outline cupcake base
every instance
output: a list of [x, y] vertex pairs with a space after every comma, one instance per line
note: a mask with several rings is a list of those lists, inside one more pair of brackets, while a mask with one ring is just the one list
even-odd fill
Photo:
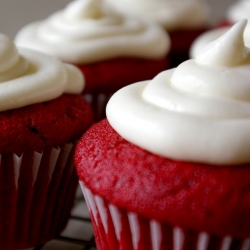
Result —
[[181, 228], [172, 226], [164, 222], [149, 219], [131, 211], [127, 211], [112, 204], [99, 196], [94, 194], [85, 186], [84, 182], [80, 181], [80, 184], [89, 209], [96, 239], [98, 250], [123, 250], [127, 249], [140, 250], [220, 250], [249, 250], [250, 246], [250, 238], [244, 239], [236, 239], [229, 236], [222, 237], [218, 236], [210, 235], [205, 232], [196, 232], [192, 230], [188, 230]]
[[49, 240], [60, 234], [66, 225], [74, 200], [77, 183], [77, 178], [74, 166], [73, 155], [74, 147], [73, 143], [68, 143], [58, 147], [46, 147], [42, 152], [38, 152], [31, 150], [27, 150], [18, 155], [10, 153], [5, 153], [0, 156], [0, 188], [1, 192], [0, 201], [0, 249], [23, 249], [32, 247], [44, 243]]
[[85, 78], [86, 84], [84, 91], [84, 96], [90, 96], [90, 98], [87, 97], [88, 100], [91, 99], [91, 103], [94, 110], [95, 117], [95, 121], [99, 121], [106, 116], [105, 113], [105, 108], [108, 101], [112, 94], [121, 88], [129, 84], [141, 81], [146, 80], [152, 79], [154, 77], [160, 72], [167, 69], [169, 65], [167, 58], [163, 58], [158, 60], [154, 60], [133, 58], [115, 58], [117, 59], [112, 59], [101, 62], [83, 65], [76, 65], [83, 73]]

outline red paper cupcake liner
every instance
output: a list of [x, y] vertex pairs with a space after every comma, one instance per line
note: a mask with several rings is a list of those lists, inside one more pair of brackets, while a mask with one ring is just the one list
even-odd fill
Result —
[[92, 222], [98, 250], [182, 250], [250, 250], [250, 238], [244, 239], [235, 239], [229, 236], [222, 237], [211, 235], [205, 232], [197, 232], [180, 228], [181, 227], [174, 227], [166, 223], [146, 218], [136, 213], [130, 212], [115, 206], [99, 196], [94, 194], [80, 180], [80, 184], [89, 209]]
[[12, 153], [5, 153], [0, 156], [0, 249], [16, 249], [33, 247], [43, 243], [53, 238], [63, 230], [69, 217], [71, 208], [73, 204], [77, 183], [77, 178], [74, 166], [73, 155], [74, 143], [68, 143], [56, 148], [49, 147], [44, 149], [41, 153], [30, 150], [23, 152], [20, 157]]

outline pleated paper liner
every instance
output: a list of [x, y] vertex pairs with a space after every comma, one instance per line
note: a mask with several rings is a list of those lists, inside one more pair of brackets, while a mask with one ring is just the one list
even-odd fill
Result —
[[189, 230], [185, 230], [178, 227], [173, 227], [169, 224], [158, 221], [148, 219], [135, 213], [130, 212], [115, 206], [99, 196], [93, 194], [80, 180], [80, 184], [89, 209], [94, 230], [98, 250], [250, 250], [250, 238], [244, 239], [235, 239], [228, 236], [224, 237], [220, 237], [208, 234], [204, 232], [197, 232]]
[[30, 150], [25, 151], [20, 156], [10, 153], [0, 155], [0, 237], [0, 249], [23, 249], [33, 247], [49, 240], [60, 234], [66, 225], [74, 200], [77, 183], [77, 177], [74, 167], [73, 152], [75, 143], [67, 143], [60, 147], [54, 148], [46, 148], [40, 153]]

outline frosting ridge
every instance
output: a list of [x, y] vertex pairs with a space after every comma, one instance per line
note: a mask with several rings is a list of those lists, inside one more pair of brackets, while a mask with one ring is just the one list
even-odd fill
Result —
[[[119, 90], [110, 100], [107, 107], [107, 117], [111, 125], [122, 137], [138, 146], [161, 156], [179, 160], [216, 164], [234, 165], [250, 162], [250, 86], [249, 82], [250, 74], [250, 55], [242, 40], [246, 20], [242, 20], [222, 37], [209, 45], [200, 52], [196, 59], [189, 60], [181, 64], [175, 69], [164, 71], [151, 80], [131, 85]], [[227, 53], [234, 55], [238, 51], [243, 52], [240, 57], [228, 56]], [[232, 47], [231, 41], [238, 46]], [[229, 61], [223, 60], [225, 56]], [[223, 45], [223, 51], [219, 48]]]
[[0, 111], [23, 107], [23, 106], [46, 101], [59, 97], [62, 93], [69, 93], [74, 94], [82, 92], [84, 85], [82, 74], [77, 68], [70, 65], [63, 64], [59, 60], [38, 52], [22, 48], [17, 48], [13, 42], [9, 38], [2, 34], [0, 34], [0, 91], [1, 95], [0, 102]]
[[224, 35], [223, 35], [216, 40], [209, 43], [202, 49], [196, 57], [196, 62], [203, 63], [209, 65], [228, 66], [232, 66], [237, 65], [241, 63], [247, 58], [249, 51], [244, 44], [243, 35], [245, 28], [247, 24], [247, 20], [243, 18], [243, 20], [237, 23]]
[[[226, 14], [226, 19], [229, 23], [233, 24], [241, 20], [243, 19], [241, 18], [246, 18], [249, 22], [250, 19], [250, 1], [248, 0], [239, 0], [230, 7]], [[193, 58], [198, 54], [199, 49], [203, 47], [206, 44], [216, 39], [227, 31], [228, 31], [230, 27], [221, 27], [223, 28], [218, 28], [205, 32], [195, 39], [190, 49], [190, 57]], [[246, 46], [250, 48], [250, 26], [248, 21], [244, 33], [244, 41]]]
[[204, 0], [186, 0], [184, 1], [178, 0], [122, 0], [105, 0], [114, 6], [118, 10], [123, 13], [127, 13], [138, 16], [150, 19], [157, 22], [163, 26], [169, 31], [185, 28], [194, 28], [201, 27], [207, 23], [208, 17], [208, 7]]
[[151, 22], [135, 18], [125, 16], [116, 12], [101, 0], [75, 0], [68, 5], [65, 9], [55, 13], [44, 21], [33, 23], [20, 30], [15, 39], [18, 45], [31, 48], [42, 51], [55, 56], [63, 61], [76, 64], [83, 63], [91, 63], [116, 57], [128, 56], [155, 59], [164, 58], [170, 48], [170, 41], [168, 36], [162, 28]]

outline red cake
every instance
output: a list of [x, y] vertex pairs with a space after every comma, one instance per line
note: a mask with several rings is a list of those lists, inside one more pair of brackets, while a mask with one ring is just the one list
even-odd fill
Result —
[[60, 234], [66, 225], [74, 202], [76, 188], [78, 183], [74, 165], [73, 157], [76, 141], [93, 123], [93, 112], [91, 106], [81, 95], [84, 83], [81, 72], [75, 67], [62, 63], [58, 60], [41, 53], [26, 49], [17, 48], [6, 36], [0, 34], [0, 94], [0, 129], [1, 133], [0, 152], [0, 248], [5, 250], [24, 249], [37, 246], [44, 243]]
[[[84, 91], [86, 98], [90, 101], [95, 112], [95, 122], [105, 117], [105, 108], [107, 103], [110, 96], [119, 89], [127, 85], [137, 81], [147, 80], [152, 78], [160, 72], [168, 67], [167, 59], [157, 60], [151, 60], [131, 58], [122, 58], [118, 59], [111, 59], [104, 62], [93, 63], [84, 65], [76, 65], [83, 73], [86, 81], [86, 87]], [[111, 72], [115, 72], [114, 74]]]
[[[1, 182], [0, 189], [2, 194], [0, 210], [0, 249], [26, 248], [43, 243], [59, 235], [66, 225], [68, 219], [74, 202], [74, 196], [77, 184], [77, 178], [69, 160], [72, 156], [75, 140], [80, 137], [92, 123], [93, 116], [91, 108], [87, 102], [79, 95], [64, 95], [57, 99], [39, 104], [35, 104], [14, 110], [10, 110], [0, 113], [0, 119], [1, 141], [0, 145], [1, 163], [0, 174]], [[34, 155], [38, 156], [40, 161], [39, 169], [34, 178]], [[57, 159], [54, 166], [50, 166], [51, 158], [54, 153]], [[22, 159], [18, 170], [15, 169], [15, 159]], [[66, 188], [69, 184], [70, 189]], [[66, 206], [62, 204], [66, 202]]]
[[91, 127], [81, 139], [76, 149], [75, 162], [82, 189], [87, 202], [93, 224], [98, 250], [120, 249], [152, 250], [241, 250], [250, 249], [250, 228], [249, 224], [250, 194], [250, 103], [249, 98], [250, 92], [248, 79], [250, 75], [250, 56], [244, 44], [243, 34], [247, 21], [243, 19], [217, 40], [206, 45], [198, 54], [195, 59], [185, 61], [176, 68], [164, 71], [151, 80], [135, 83], [121, 89], [112, 96], [107, 105], [107, 118]]
[[170, 31], [169, 34], [172, 46], [169, 54], [170, 64], [170, 68], [176, 67], [177, 66], [181, 63], [189, 59], [189, 50], [191, 45], [197, 37], [208, 30], [208, 27], [204, 27], [202, 28], [191, 30], [182, 30]]
[[70, 3], [65, 9], [58, 12], [43, 21], [30, 24], [20, 30], [15, 39], [18, 45], [38, 50], [54, 56], [64, 62], [70, 63], [79, 67], [82, 71], [86, 80], [86, 87], [83, 93], [94, 108], [95, 116], [96, 121], [105, 117], [105, 109], [107, 101], [114, 92], [121, 88], [136, 81], [140, 81], [150, 79], [160, 72], [169, 67], [167, 55], [170, 48], [170, 41], [168, 35], [161, 27], [154, 23], [149, 21], [120, 14], [112, 9], [105, 1], [99, 0], [78, 0]]
[[[207, 249], [216, 250], [221, 248], [226, 236], [234, 236], [230, 244], [239, 247], [233, 249], [242, 249], [244, 239], [250, 237], [249, 215], [250, 203], [250, 189], [249, 185], [250, 175], [250, 164], [245, 164], [238, 166], [217, 166], [173, 160], [155, 155], [132, 144], [121, 137], [110, 125], [106, 119], [91, 127], [81, 139], [76, 149], [75, 160], [79, 178], [85, 185], [84, 190], [90, 210], [95, 232], [98, 249], [132, 249], [132, 237], [128, 237], [127, 234], [132, 234], [132, 230], [129, 226], [129, 213], [136, 213], [138, 216], [141, 238], [137, 249], [152, 249], [151, 233], [153, 221], [159, 222], [162, 229], [162, 241], [159, 249], [172, 249], [177, 232], [181, 228], [183, 234], [190, 236], [185, 238], [182, 249], [196, 249], [191, 247], [197, 243], [197, 239], [202, 237], [201, 232], [205, 232], [209, 235]], [[122, 231], [119, 238], [116, 234], [116, 223], [112, 224], [113, 216], [111, 206], [118, 208], [118, 213], [122, 218]], [[105, 235], [105, 229], [99, 226], [106, 223], [107, 230]], [[148, 237], [148, 241], [143, 240]]]
[[32, 148], [38, 152], [41, 152], [44, 147], [53, 147], [56, 145], [60, 145], [78, 138], [82, 135], [82, 131], [84, 131], [91, 125], [92, 119], [92, 110], [84, 98], [79, 95], [65, 95], [51, 101], [30, 105], [22, 108], [4, 111], [0, 113], [0, 129], [1, 133], [0, 150], [1, 153], [14, 153], [20, 156], [23, 150]]

